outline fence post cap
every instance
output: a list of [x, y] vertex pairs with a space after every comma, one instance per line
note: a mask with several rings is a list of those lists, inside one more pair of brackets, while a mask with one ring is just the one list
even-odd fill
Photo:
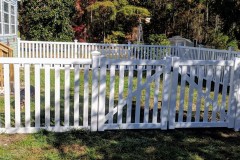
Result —
[[98, 51], [93, 51], [90, 53], [94, 56], [100, 56], [102, 54]]
[[78, 42], [77, 38], [76, 40], [75, 38], [74, 42]]

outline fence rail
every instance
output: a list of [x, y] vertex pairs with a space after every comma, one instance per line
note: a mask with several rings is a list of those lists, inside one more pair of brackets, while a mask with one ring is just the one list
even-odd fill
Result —
[[[91, 52], [96, 50], [100, 52], [110, 59], [114, 59], [148, 60], [159, 60], [163, 59], [167, 57], [179, 57], [184, 60], [233, 60], [236, 56], [237, 58], [240, 53], [229, 50], [220, 50], [197, 47], [173, 46], [144, 45], [132, 44], [110, 44], [88, 43], [68, 42], [55, 42], [33, 41], [23, 41], [18, 38], [18, 58], [56, 58], [60, 59], [65, 58], [79, 58], [83, 59], [92, 58]], [[223, 84], [224, 68], [222, 68], [221, 74], [220, 83]], [[207, 65], [204, 69], [204, 78], [206, 81], [207, 72], [208, 68]], [[215, 81], [216, 72], [213, 70], [213, 81]], [[137, 70], [137, 64], [134, 69]], [[188, 74], [190, 74], [189, 71], [188, 69]], [[118, 66], [115, 67], [118, 69]]]
[[21, 58], [91, 58], [91, 52], [96, 50], [107, 56], [108, 58], [117, 59], [141, 59], [158, 60], [162, 59], [167, 56], [175, 57], [181, 57], [182, 59], [193, 60], [233, 60], [234, 58], [239, 56], [239, 52], [237, 52], [230, 50], [220, 50], [212, 49], [197, 47], [173, 46], [146, 45], [132, 44], [111, 44], [89, 43], [78, 43], [77, 41], [71, 42], [56, 42], [34, 41], [23, 41], [18, 38], [18, 57]]
[[[240, 129], [240, 113], [239, 88], [240, 84], [239, 75], [240, 71], [239, 66], [240, 59], [232, 60], [187, 60], [175, 57], [171, 58], [169, 57], [161, 60], [113, 59], [95, 52], [90, 59], [78, 59], [64, 58], [60, 59], [46, 58], [1, 58], [0, 63], [3, 67], [4, 75], [4, 97], [0, 96], [0, 118], [0, 132], [9, 133], [31, 133], [43, 129], [60, 132], [72, 129], [82, 129], [86, 128], [92, 131], [101, 131], [115, 129], [146, 129], [153, 128], [166, 129], [200, 127], [223, 127], [234, 128], [236, 131]], [[14, 89], [11, 94], [10, 86], [9, 71], [10, 65], [14, 65]], [[213, 72], [216, 72], [214, 84], [213, 81]], [[223, 84], [219, 83], [221, 78], [223, 79]], [[138, 70], [133, 70], [136, 65]], [[205, 73], [207, 79], [203, 79]]]

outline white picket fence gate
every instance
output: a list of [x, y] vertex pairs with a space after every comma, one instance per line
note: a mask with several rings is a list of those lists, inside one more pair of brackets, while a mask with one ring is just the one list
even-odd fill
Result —
[[[175, 57], [168, 57], [160, 60], [136, 59], [112, 59], [105, 55], [100, 55], [95, 51], [91, 59], [55, 58], [1, 58], [0, 63], [3, 67], [4, 73], [4, 99], [0, 108], [0, 132], [5, 133], [32, 133], [42, 129], [59, 132], [66, 131], [72, 129], [89, 129], [92, 131], [100, 131], [116, 129], [162, 129], [162, 130], [178, 128], [207, 127], [223, 127], [234, 128], [237, 132], [240, 128], [240, 100], [239, 102], [240, 78], [239, 59], [231, 60], [187, 60]], [[14, 89], [11, 92], [9, 76], [9, 66], [14, 65]], [[138, 70], [133, 70], [136, 65]], [[222, 84], [220, 78], [224, 79]], [[206, 79], [203, 78], [205, 73]]]

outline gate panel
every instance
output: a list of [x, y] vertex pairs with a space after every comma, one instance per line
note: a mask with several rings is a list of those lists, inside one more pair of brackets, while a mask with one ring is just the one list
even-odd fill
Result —
[[[234, 67], [234, 61], [204, 61], [194, 60], [190, 61], [186, 60], [174, 60], [173, 63], [174, 68], [173, 71], [173, 78], [175, 74], [172, 84], [173, 88], [172, 91], [176, 89], [176, 94], [171, 94], [169, 125], [169, 129], [180, 128], [207, 127], [229, 127], [229, 124], [233, 116], [230, 111], [233, 110], [234, 106], [230, 100], [233, 90], [233, 86], [231, 82], [233, 81]], [[223, 83], [219, 83], [222, 78]], [[176, 75], [179, 75], [177, 79]], [[207, 71], [205, 75], [205, 70]]]
[[[98, 126], [98, 130], [100, 131], [116, 129], [153, 129], [151, 128], [167, 129], [167, 125], [169, 88], [171, 81], [169, 81], [170, 75], [169, 77], [171, 66], [171, 58], [164, 60], [117, 60], [101, 58], [100, 71], [99, 105]], [[107, 71], [107, 65], [111, 69]], [[137, 66], [137, 70], [133, 69]]]

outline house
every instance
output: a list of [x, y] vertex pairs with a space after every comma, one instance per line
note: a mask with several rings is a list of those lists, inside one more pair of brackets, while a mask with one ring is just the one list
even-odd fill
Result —
[[193, 47], [194, 45], [194, 44], [191, 40], [184, 38], [180, 36], [175, 36], [171, 38], [169, 38], [169, 40], [171, 44], [171, 45], [176, 46], [186, 46]]
[[17, 54], [17, 41], [18, 29], [17, 10], [17, 6], [18, 0], [0, 0], [0, 42], [1, 42], [9, 46], [13, 49], [13, 55], [16, 56]]

